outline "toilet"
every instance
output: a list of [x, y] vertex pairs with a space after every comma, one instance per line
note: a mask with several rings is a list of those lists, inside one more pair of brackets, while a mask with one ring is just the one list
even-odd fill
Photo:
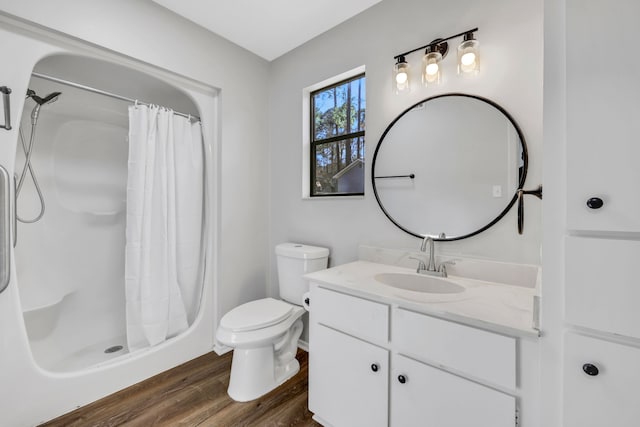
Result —
[[295, 357], [297, 350], [297, 343], [303, 329], [301, 317], [305, 310], [302, 306], [304, 295], [308, 290], [308, 284], [302, 275], [327, 268], [329, 249], [293, 243], [283, 243], [276, 246], [280, 299], [266, 298], [245, 303], [233, 309], [224, 315], [217, 330], [216, 337], [219, 342], [234, 349], [228, 393], [232, 399], [242, 402], [253, 400], [265, 394], [295, 375], [299, 370], [299, 364]]

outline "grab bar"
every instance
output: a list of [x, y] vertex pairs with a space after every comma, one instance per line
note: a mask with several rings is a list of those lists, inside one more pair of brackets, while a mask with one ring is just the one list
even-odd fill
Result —
[[11, 221], [11, 188], [10, 190], [11, 181], [10, 176], [5, 168], [0, 165], [0, 293], [4, 291], [9, 284], [10, 278], [10, 253], [12, 244]]
[[2, 94], [4, 110], [4, 121], [5, 121], [4, 125], [0, 125], [0, 128], [3, 128], [7, 130], [12, 130], [10, 116], [10, 97], [11, 89], [5, 86], [1, 86], [0, 91]]

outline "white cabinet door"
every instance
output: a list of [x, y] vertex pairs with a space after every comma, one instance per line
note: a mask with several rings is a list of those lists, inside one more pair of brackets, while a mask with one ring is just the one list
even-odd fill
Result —
[[[638, 188], [640, 173], [638, 162], [640, 155], [640, 103], [637, 98], [640, 93], [640, 56], [635, 54], [637, 41], [630, 29], [636, 28], [640, 10], [640, 2], [632, 0], [611, 2], [599, 0], [567, 0], [567, 165], [567, 198], [568, 228], [572, 230], [598, 230], [624, 232], [640, 232], [640, 192]], [[587, 201], [594, 198], [601, 199], [602, 207], [596, 199], [588, 208]]]
[[491, 389], [449, 373], [402, 356], [394, 355], [391, 382], [391, 427], [410, 427], [419, 426], [452, 427], [474, 426], [483, 427], [513, 427], [515, 423], [515, 397]]
[[640, 241], [579, 237], [566, 237], [566, 264], [565, 313], [567, 322], [592, 329], [640, 338], [640, 311], [638, 307], [640, 300], [640, 282], [638, 278], [638, 260], [640, 260]]
[[335, 427], [384, 427], [388, 425], [388, 374], [389, 358], [388, 351], [316, 323], [312, 325], [310, 338], [309, 367], [309, 409], [320, 418]]
[[[637, 426], [640, 422], [640, 399], [639, 395], [640, 381], [640, 349], [574, 334], [569, 332], [565, 337], [564, 395], [565, 407], [565, 418], [564, 427], [574, 427]], [[585, 368], [593, 375], [588, 375], [583, 367], [587, 364], [593, 365]]]

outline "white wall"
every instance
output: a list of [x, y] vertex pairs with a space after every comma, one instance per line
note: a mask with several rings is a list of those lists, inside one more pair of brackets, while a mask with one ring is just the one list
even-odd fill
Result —
[[[424, 98], [445, 92], [465, 92], [492, 99], [510, 112], [522, 129], [528, 144], [530, 160], [527, 188], [534, 188], [541, 183], [542, 155], [542, 72], [543, 2], [526, 0], [457, 0], [444, 3], [431, 0], [394, 0], [383, 2], [272, 62], [270, 69], [269, 125], [270, 129], [270, 249], [281, 241], [294, 241], [330, 247], [332, 265], [351, 261], [357, 258], [357, 244], [365, 243], [389, 247], [417, 249], [419, 241], [396, 228], [384, 215], [376, 203], [369, 179], [372, 155], [379, 138], [389, 122], [407, 107]], [[366, 155], [367, 159], [365, 197], [358, 199], [339, 199], [305, 200], [301, 199], [302, 117], [302, 89], [361, 65], [366, 65], [367, 91]], [[444, 37], [476, 27], [481, 46], [482, 64], [481, 75], [475, 79], [459, 79], [455, 73], [455, 51], [444, 59], [445, 81], [435, 89], [418, 87], [406, 97], [391, 93], [391, 74], [394, 55], [425, 44], [438, 37]], [[525, 233], [520, 237], [516, 231], [515, 209], [492, 229], [470, 239], [437, 245], [436, 250], [498, 260], [540, 264], [541, 202], [529, 197], [526, 201]], [[277, 293], [275, 258], [271, 255], [271, 293]], [[418, 69], [422, 54], [416, 53], [408, 58], [414, 70]], [[451, 42], [454, 49], [460, 40]]]
[[544, 35], [544, 172], [545, 197], [543, 215], [543, 255], [541, 321], [541, 327], [544, 332], [540, 340], [541, 374], [541, 426], [553, 427], [562, 425], [562, 408], [563, 368], [562, 341], [564, 294], [564, 237], [566, 226], [566, 84], [566, 60], [565, 23], [566, 9], [565, 0], [545, 0]]
[[0, 0], [0, 11], [153, 65], [160, 67], [220, 89], [220, 151], [218, 160], [221, 166], [220, 206], [219, 273], [219, 313], [223, 313], [242, 302], [265, 295], [264, 276], [267, 265], [268, 220], [264, 212], [267, 205], [267, 131], [267, 93], [268, 63], [245, 50], [183, 19], [152, 2], [143, 0]]

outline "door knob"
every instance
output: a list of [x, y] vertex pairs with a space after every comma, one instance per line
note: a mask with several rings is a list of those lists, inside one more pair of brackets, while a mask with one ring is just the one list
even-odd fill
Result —
[[596, 376], [600, 373], [598, 367], [592, 364], [588, 363], [587, 363], [582, 366], [583, 371], [588, 375], [591, 376]]
[[604, 201], [601, 198], [597, 197], [592, 197], [587, 200], [586, 205], [591, 209], [599, 209], [604, 205]]

